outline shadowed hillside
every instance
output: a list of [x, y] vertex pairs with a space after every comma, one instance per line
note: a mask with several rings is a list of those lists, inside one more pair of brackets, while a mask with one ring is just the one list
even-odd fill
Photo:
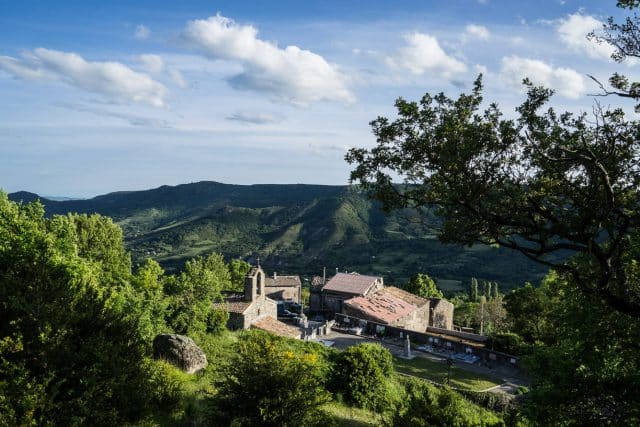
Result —
[[[401, 282], [417, 272], [425, 272], [436, 278], [440, 286], [449, 291], [466, 290], [471, 277], [500, 282], [502, 289], [541, 278], [546, 270], [513, 252], [482, 246], [467, 248], [441, 244], [434, 235], [439, 219], [429, 211], [421, 222], [414, 212], [409, 210], [385, 215], [356, 188], [344, 186], [295, 185], [231, 185], [213, 182], [201, 182], [172, 187], [164, 186], [152, 190], [112, 193], [85, 200], [54, 201], [42, 199], [48, 215], [72, 212], [110, 215], [123, 229], [135, 263], [148, 257], [155, 258], [168, 270], [179, 269], [187, 258], [219, 251], [228, 258], [241, 257], [252, 260], [259, 256], [263, 265], [269, 270], [308, 275], [319, 274], [325, 265], [330, 272], [336, 269], [383, 275], [388, 283]], [[14, 200], [32, 201], [39, 197], [31, 193], [20, 192], [9, 195]]]

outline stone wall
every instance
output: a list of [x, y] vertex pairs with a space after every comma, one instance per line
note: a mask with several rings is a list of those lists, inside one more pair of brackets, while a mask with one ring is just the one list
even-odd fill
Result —
[[299, 287], [291, 286], [266, 286], [266, 296], [274, 300], [285, 301], [292, 301], [299, 304], [299, 294], [300, 290]]
[[322, 299], [321, 306], [322, 311], [327, 312], [331, 315], [342, 312], [343, 306], [343, 301], [354, 296], [352, 295], [339, 294], [337, 293], [324, 292], [320, 295]]
[[453, 321], [454, 305], [445, 299], [435, 298], [430, 298], [430, 314], [429, 325], [435, 327], [448, 330], [453, 330]]
[[[333, 329], [344, 328], [349, 328], [357, 326], [362, 328], [362, 334], [376, 336], [382, 330], [384, 336], [399, 337], [401, 332], [404, 336], [409, 335], [411, 342], [415, 344], [431, 345], [435, 349], [448, 351], [452, 353], [457, 353], [472, 354], [478, 356], [483, 364], [490, 366], [497, 365], [502, 365], [521, 370], [520, 361], [518, 357], [486, 348], [483, 343], [472, 343], [457, 336], [446, 336], [444, 337], [440, 334], [434, 334], [427, 332], [418, 332], [365, 320], [341, 314], [336, 314], [336, 323]], [[448, 334], [454, 333], [454, 331], [445, 330], [441, 330]]]
[[242, 327], [244, 329], [248, 329], [252, 323], [262, 318], [269, 316], [277, 320], [277, 303], [269, 298], [264, 298], [256, 301], [247, 308], [244, 313], [244, 323]]
[[430, 304], [427, 303], [423, 306], [418, 308], [407, 317], [401, 320], [403, 321], [396, 326], [398, 326], [410, 330], [421, 332], [426, 332], [429, 322]]

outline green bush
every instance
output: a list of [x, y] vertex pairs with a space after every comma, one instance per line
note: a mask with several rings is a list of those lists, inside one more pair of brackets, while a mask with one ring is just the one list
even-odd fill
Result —
[[324, 387], [328, 366], [326, 361], [320, 353], [315, 351], [319, 346], [307, 346], [302, 343], [271, 335], [262, 331], [253, 330], [242, 333], [235, 347], [236, 353], [221, 370], [216, 382], [217, 394], [212, 403], [212, 422], [216, 425], [237, 425], [285, 426], [316, 425], [322, 422], [321, 406], [329, 401], [330, 396]]
[[337, 356], [330, 388], [336, 393], [341, 393], [345, 401], [358, 407], [375, 411], [381, 413], [389, 411], [393, 411], [398, 400], [398, 388], [395, 383], [395, 372], [392, 357], [389, 351], [378, 344], [363, 344], [350, 347]]
[[422, 380], [411, 378], [407, 378], [403, 380], [406, 391], [406, 395], [401, 409], [397, 412], [393, 422], [394, 426], [413, 426], [417, 427], [436, 426], [449, 427], [453, 426], [460, 427], [497, 427], [505, 425], [504, 421], [494, 413], [470, 403], [457, 393], [447, 387], [439, 388]]
[[95, 216], [68, 216], [46, 219], [41, 204], [18, 205], [9, 201], [6, 195], [0, 192], [0, 397], [0, 424], [19, 425], [74, 425], [90, 423], [94, 425], [117, 425], [142, 419], [151, 410], [153, 389], [149, 381], [150, 375], [146, 362], [149, 346], [139, 319], [146, 317], [145, 308], [130, 298], [136, 291], [132, 285], [128, 254], [123, 250], [122, 233], [110, 220]]
[[530, 351], [530, 347], [520, 335], [510, 332], [503, 333], [499, 333], [491, 335], [486, 343], [487, 347], [502, 352], [514, 355], [527, 355]]

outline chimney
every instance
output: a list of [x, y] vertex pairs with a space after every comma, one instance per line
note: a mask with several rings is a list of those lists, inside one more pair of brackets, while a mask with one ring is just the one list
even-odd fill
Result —
[[336, 266], [336, 274], [338, 274], [339, 270], [338, 266], [337, 268]]
[[277, 274], [274, 270], [273, 274], [273, 278], [274, 280], [277, 279]]
[[326, 284], [326, 267], [323, 267], [323, 282], [322, 280], [323, 285]]

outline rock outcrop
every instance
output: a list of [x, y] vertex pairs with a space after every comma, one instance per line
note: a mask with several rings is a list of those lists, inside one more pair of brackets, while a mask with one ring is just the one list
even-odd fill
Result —
[[204, 351], [199, 347], [195, 343], [192, 339], [186, 336], [174, 334], [160, 334], [155, 337], [153, 343], [153, 351], [155, 359], [163, 359], [176, 366], [188, 373], [192, 374], [206, 367], [208, 363]]

